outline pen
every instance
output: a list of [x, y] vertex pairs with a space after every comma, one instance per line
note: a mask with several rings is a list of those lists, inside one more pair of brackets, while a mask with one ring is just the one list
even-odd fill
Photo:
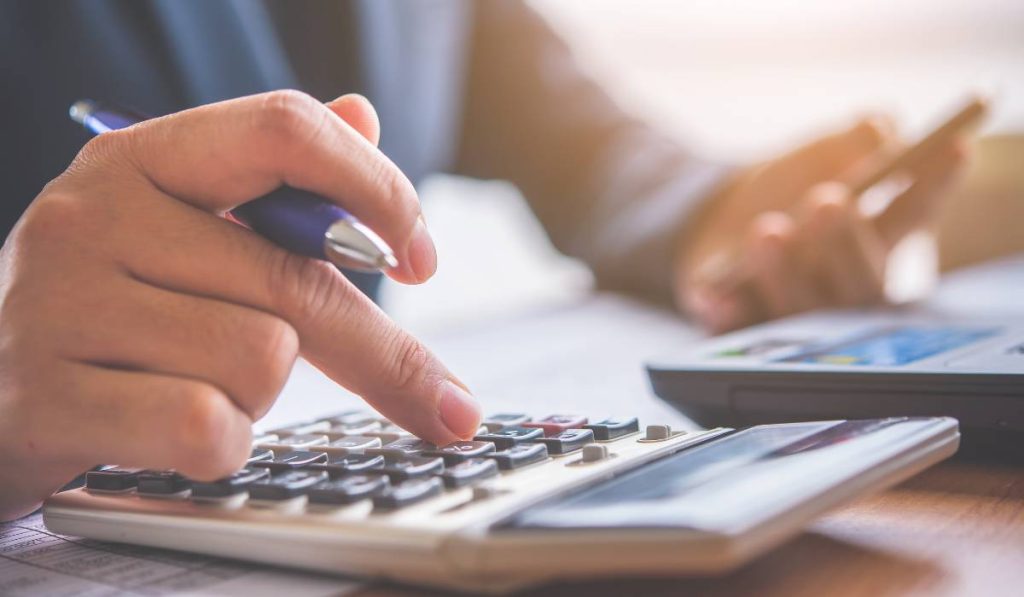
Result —
[[[283, 186], [269, 193], [239, 206], [230, 211], [232, 217], [279, 246], [294, 253], [328, 261], [339, 267], [363, 271], [381, 270], [397, 266], [397, 260], [387, 243], [347, 211], [316, 194], [289, 186]], [[131, 110], [102, 105], [89, 100], [80, 100], [72, 105], [69, 111], [71, 118], [96, 135], [130, 126], [149, 118], [144, 115]]]

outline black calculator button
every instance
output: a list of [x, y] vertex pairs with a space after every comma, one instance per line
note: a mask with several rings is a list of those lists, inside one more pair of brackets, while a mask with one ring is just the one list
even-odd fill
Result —
[[354, 454], [343, 456], [332, 456], [326, 462], [310, 464], [307, 468], [314, 470], [321, 470], [327, 472], [333, 477], [338, 477], [346, 475], [357, 474], [380, 469], [385, 465], [385, 457], [378, 455]]
[[283, 437], [276, 441], [259, 445], [258, 447], [272, 450], [276, 453], [307, 450], [311, 447], [329, 444], [329, 439], [325, 434], [302, 434]]
[[192, 499], [215, 498], [221, 498], [239, 494], [245, 492], [248, 485], [256, 481], [269, 477], [269, 470], [261, 467], [241, 470], [228, 477], [210, 482], [203, 482], [193, 481], [192, 486]]
[[544, 430], [537, 428], [530, 428], [518, 426], [510, 426], [499, 430], [489, 431], [474, 438], [477, 441], [490, 442], [494, 444], [499, 450], [509, 448], [515, 445], [531, 439], [535, 439], [544, 436]]
[[523, 427], [534, 427], [543, 429], [545, 434], [549, 436], [554, 436], [571, 429], [582, 428], [588, 421], [585, 416], [567, 414], [569, 415], [550, 415], [538, 421], [530, 421], [522, 424]]
[[473, 458], [454, 465], [447, 468], [440, 476], [446, 487], [451, 488], [460, 488], [497, 475], [499, 471], [497, 463], [493, 460], [481, 458]]
[[504, 450], [483, 456], [488, 459], [493, 459], [501, 470], [514, 470], [544, 460], [548, 457], [548, 451], [547, 446], [542, 443], [523, 443]]
[[173, 471], [144, 471], [139, 473], [137, 490], [140, 495], [164, 496], [177, 494], [188, 490], [191, 486], [191, 481], [187, 478]]
[[382, 455], [389, 459], [418, 455], [426, 450], [434, 448], [432, 444], [414, 437], [410, 437], [397, 440], [384, 445], [383, 447], [367, 449], [365, 453], [369, 454]]
[[363, 499], [372, 497], [386, 490], [391, 485], [388, 476], [374, 475], [354, 475], [335, 479], [321, 481], [310, 489], [308, 494], [310, 502], [322, 504], [334, 504], [341, 505], [350, 504]]
[[296, 423], [268, 430], [266, 434], [276, 435], [280, 438], [288, 437], [298, 435], [313, 434], [325, 431], [332, 425], [328, 422], [324, 421], [304, 421], [306, 422]]
[[332, 439], [337, 439], [348, 436], [364, 435], [368, 433], [381, 430], [382, 426], [379, 421], [372, 420], [366, 422], [343, 425], [336, 425], [323, 432]]
[[352, 436], [343, 436], [325, 445], [311, 446], [308, 451], [314, 451], [325, 452], [332, 455], [346, 455], [363, 453], [366, 449], [373, 448], [377, 448], [382, 446], [382, 442], [380, 438], [376, 437], [354, 435]]
[[495, 451], [495, 445], [489, 442], [468, 440], [470, 441], [458, 441], [445, 446], [424, 451], [423, 455], [437, 456], [442, 457], [447, 465], [451, 465]]
[[310, 488], [327, 478], [327, 473], [322, 471], [294, 470], [271, 476], [252, 483], [248, 487], [250, 499], [263, 500], [286, 500], [306, 494]]
[[253, 462], [249, 465], [253, 467], [267, 468], [276, 473], [320, 463], [326, 463], [328, 460], [328, 454], [324, 452], [293, 451], [285, 453], [270, 460], [265, 460]]
[[378, 421], [380, 420], [379, 416], [369, 412], [356, 410], [354, 411], [347, 411], [338, 413], [324, 417], [319, 420], [328, 422], [331, 427], [338, 426], [351, 426]]
[[421, 479], [409, 480], [396, 485], [392, 485], [388, 490], [381, 494], [373, 497], [374, 509], [388, 511], [408, 506], [441, 494], [443, 490], [443, 482], [435, 476]]
[[419, 478], [440, 474], [445, 468], [444, 460], [438, 456], [409, 456], [388, 461], [383, 468], [372, 472], [385, 474], [394, 481], [402, 481], [410, 479]]
[[594, 442], [594, 432], [589, 429], [570, 429], [551, 436], [531, 441], [542, 443], [547, 446], [549, 453], [558, 455], [572, 452], [581, 449], [583, 445]]
[[584, 428], [589, 429], [594, 432], [595, 439], [599, 441], [609, 441], [627, 435], [639, 432], [639, 422], [636, 417], [625, 419], [607, 419], [591, 424], [585, 425]]
[[140, 469], [133, 469], [113, 467], [100, 470], [86, 472], [85, 487], [90, 490], [116, 492], [121, 492], [131, 490], [137, 486]]
[[247, 465], [260, 461], [268, 460], [272, 460], [275, 455], [273, 451], [269, 449], [256, 447], [252, 450], [247, 461]]
[[486, 416], [483, 421], [483, 425], [492, 431], [501, 429], [512, 426], [519, 426], [530, 420], [530, 416], [520, 413], [499, 413], [490, 416]]

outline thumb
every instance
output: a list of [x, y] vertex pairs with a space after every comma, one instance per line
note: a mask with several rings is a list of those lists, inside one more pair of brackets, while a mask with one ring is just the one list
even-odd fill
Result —
[[344, 95], [326, 104], [328, 108], [374, 145], [378, 145], [380, 136], [380, 124], [376, 111], [368, 99], [359, 94], [352, 93]]

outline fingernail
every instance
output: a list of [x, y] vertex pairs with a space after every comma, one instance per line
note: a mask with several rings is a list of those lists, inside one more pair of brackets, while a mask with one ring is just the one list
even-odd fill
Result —
[[408, 257], [412, 271], [419, 281], [423, 281], [432, 276], [436, 270], [437, 261], [436, 248], [421, 215], [416, 222], [408, 248]]
[[467, 439], [473, 436], [478, 428], [481, 416], [480, 407], [474, 398], [456, 384], [450, 381], [445, 381], [442, 389], [442, 393], [439, 405], [439, 411], [441, 419], [444, 424], [453, 435], [463, 439]]

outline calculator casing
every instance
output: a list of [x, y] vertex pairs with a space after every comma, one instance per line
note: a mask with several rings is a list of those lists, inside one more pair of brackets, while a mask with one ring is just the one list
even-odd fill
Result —
[[[949, 416], [958, 419], [964, 439], [962, 452], [975, 458], [1024, 462], [1024, 453], [1018, 449], [1024, 439], [1024, 317], [972, 317], [915, 306], [881, 309], [820, 311], [771, 322], [713, 338], [685, 350], [648, 360], [647, 369], [654, 393], [703, 426], [726, 425], [737, 427], [773, 423], [839, 418], [869, 418], [899, 416]], [[990, 336], [907, 363], [888, 365], [789, 362], [786, 358], [809, 347], [835, 344], [880, 330], [911, 326], [994, 329]], [[760, 345], [779, 341], [780, 347], [757, 354], [722, 357], [724, 351]]]
[[607, 444], [615, 457], [594, 464], [579, 464], [579, 453], [555, 459], [565, 467], [529, 467], [501, 479], [511, 487], [526, 488], [474, 504], [469, 487], [447, 492], [441, 498], [389, 514], [370, 514], [368, 504], [307, 513], [249, 508], [229, 509], [190, 502], [141, 498], [133, 495], [104, 495], [78, 489], [51, 496], [44, 508], [45, 523], [54, 532], [103, 540], [153, 546], [339, 574], [347, 574], [476, 592], [503, 593], [552, 580], [632, 575], [703, 575], [723, 573], [735, 568], [800, 532], [816, 517], [855, 498], [894, 485], [956, 452], [960, 440], [956, 421], [948, 418], [920, 419], [882, 444], [853, 440], [845, 448], [847, 456], [812, 475], [802, 484], [790, 484], [757, 494], [757, 513], [719, 528], [516, 529], [499, 527], [512, 516], [537, 504], [574, 493], [675, 453], [697, 450], [730, 437], [729, 428], [676, 435], [660, 443], [642, 443], [638, 434]]

